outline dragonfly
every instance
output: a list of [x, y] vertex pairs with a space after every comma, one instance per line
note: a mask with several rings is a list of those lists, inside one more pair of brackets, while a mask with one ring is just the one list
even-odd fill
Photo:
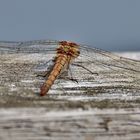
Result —
[[[78, 45], [75, 43], [65, 41], [61, 41], [60, 43], [59, 41], [59, 46], [56, 51], [56, 56], [53, 61], [54, 62], [53, 67], [46, 81], [42, 86], [41, 88], [41, 92], [40, 95], [43, 96], [48, 92], [50, 88], [53, 84], [55, 80], [63, 69], [64, 69], [66, 66], [68, 70], [68, 68], [73, 59], [74, 59], [79, 56], [80, 52], [79, 49], [79, 45]], [[44, 77], [46, 75], [45, 73]], [[49, 68], [50, 70], [50, 67]]]
[[[56, 85], [63, 85], [60, 87], [61, 91], [66, 92], [70, 92], [79, 91], [87, 94], [92, 92], [96, 93], [100, 92], [111, 92], [115, 91], [117, 92], [125, 90], [129, 91], [136, 89], [136, 92], [140, 90], [140, 60], [134, 60], [118, 56], [111, 53], [91, 46], [80, 44], [75, 43], [70, 41], [43, 40], [36, 40], [34, 41], [13, 42], [7, 41], [0, 41], [0, 50], [1, 56], [9, 54], [8, 58], [12, 57], [12, 54], [21, 54], [16, 57], [14, 57], [13, 61], [19, 61], [24, 63], [28, 62], [34, 67], [30, 67], [29, 71], [24, 72], [28, 75], [27, 79], [30, 75], [35, 75], [40, 83], [40, 95], [43, 96], [50, 92]], [[26, 69], [22, 69], [23, 72]], [[24, 77], [23, 73], [21, 77]]]

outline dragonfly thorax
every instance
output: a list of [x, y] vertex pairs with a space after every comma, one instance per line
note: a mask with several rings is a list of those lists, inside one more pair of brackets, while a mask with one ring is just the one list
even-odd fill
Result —
[[65, 41], [61, 41], [58, 49], [57, 50], [57, 54], [61, 54], [76, 58], [77, 57], [78, 57], [80, 53], [79, 49], [79, 45], [78, 45], [75, 43]]

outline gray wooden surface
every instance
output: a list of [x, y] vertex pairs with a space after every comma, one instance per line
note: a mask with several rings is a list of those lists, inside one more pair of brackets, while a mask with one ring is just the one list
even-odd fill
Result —
[[48, 140], [52, 139], [65, 140], [70, 139], [74, 140], [78, 139], [83, 140], [95, 140], [93, 139], [99, 140], [103, 139], [104, 140], [128, 140], [132, 139], [139, 140], [140, 136], [140, 109], [129, 109], [95, 109], [97, 108], [92, 109], [84, 110], [76, 108], [72, 110], [61, 110], [59, 111], [54, 109], [48, 112], [46, 108], [15, 108], [10, 109], [6, 109], [0, 109], [0, 139], [3, 140], [28, 140], [26, 139], [33, 140], [35, 139], [40, 140]]
[[[90, 78], [91, 74], [79, 68], [73, 75], [74, 77], [81, 77], [85, 80], [83, 81], [79, 78], [79, 84], [60, 77], [55, 83], [46, 97], [39, 97], [39, 87], [43, 80], [36, 76], [34, 69], [37, 64], [53, 56], [54, 55], [47, 55], [40, 51], [36, 53], [26, 52], [23, 47], [22, 53], [17, 52], [10, 49], [5, 45], [0, 44], [0, 111], [0, 140], [47, 140], [54, 139], [65, 140], [69, 139], [74, 140], [78, 139], [85, 140], [96, 140], [100, 139], [109, 140], [133, 140], [131, 139], [140, 140], [140, 72], [139, 74], [140, 67], [140, 61], [135, 61], [111, 55], [115, 61], [113, 60], [119, 67], [113, 67], [112, 59], [105, 57], [109, 63], [105, 64], [111, 66], [111, 67], [102, 66], [98, 67], [98, 65], [92, 63], [88, 66], [99, 74]], [[125, 53], [124, 56], [136, 56], [134, 53], [129, 53], [129, 55]], [[137, 53], [137, 58], [139, 59], [140, 53]], [[84, 61], [88, 59], [86, 56]], [[83, 60], [80, 57], [79, 61]], [[122, 66], [126, 68], [121, 69]], [[14, 49], [13, 42], [12, 44]]]

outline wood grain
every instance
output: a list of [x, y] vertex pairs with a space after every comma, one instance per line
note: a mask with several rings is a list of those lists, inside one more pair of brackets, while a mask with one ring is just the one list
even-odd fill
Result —
[[[42, 51], [30, 52], [26, 52], [26, 47], [22, 49], [22, 53], [16, 52], [9, 49], [7, 43], [4, 47], [0, 42], [0, 113], [0, 140], [47, 140], [68, 140], [66, 139], [75, 140], [79, 139], [84, 140], [102, 140], [100, 139], [109, 140], [107, 139], [116, 140], [138, 140], [140, 137], [140, 75], [139, 71], [140, 69], [140, 61], [135, 61], [114, 56], [113, 58], [120, 60], [118, 64], [122, 66], [126, 64], [127, 67], [124, 69], [116, 67], [107, 68], [103, 67], [98, 67], [95, 63], [90, 64], [91, 69], [93, 68], [96, 74], [91, 78], [89, 72], [85, 71], [81, 68], [78, 68], [73, 77], [78, 77], [87, 78], [84, 82], [80, 81], [82, 79], [77, 79], [81, 82], [77, 83], [61, 77], [56, 81], [53, 87], [49, 92], [48, 96], [42, 97], [39, 96], [39, 91], [40, 85], [44, 80], [36, 76], [34, 69], [38, 63], [45, 61], [54, 56], [54, 54], [45, 53]], [[18, 43], [14, 46], [12, 42], [9, 46], [15, 47]], [[76, 64], [80, 64], [80, 58]], [[128, 67], [134, 70], [127, 70]], [[131, 58], [131, 53], [129, 55]], [[111, 61], [110, 59], [106, 61]]]

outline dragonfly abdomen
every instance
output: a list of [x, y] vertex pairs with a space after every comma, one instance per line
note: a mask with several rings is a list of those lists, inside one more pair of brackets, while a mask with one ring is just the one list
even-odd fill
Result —
[[46, 94], [47, 94], [47, 93], [53, 84], [56, 79], [59, 75], [61, 71], [67, 62], [67, 56], [65, 55], [63, 55], [58, 57], [57, 56], [55, 64], [49, 76], [48, 77], [48, 78], [45, 83], [41, 86], [41, 90], [40, 95], [43, 96]]

